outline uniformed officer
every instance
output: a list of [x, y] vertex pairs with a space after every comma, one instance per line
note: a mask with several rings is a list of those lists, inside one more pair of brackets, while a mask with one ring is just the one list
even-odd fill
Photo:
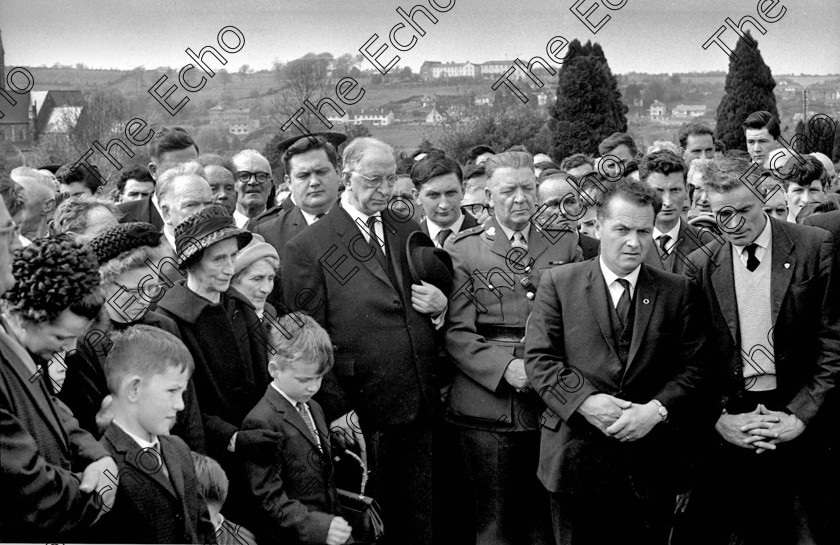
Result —
[[539, 449], [539, 417], [543, 405], [528, 383], [522, 358], [525, 328], [541, 272], [547, 268], [583, 260], [575, 231], [560, 232], [537, 229], [536, 182], [532, 156], [523, 152], [507, 152], [490, 157], [484, 164], [488, 177], [486, 192], [494, 207], [495, 217], [481, 226], [464, 231], [446, 241], [445, 247], [452, 255], [454, 270], [453, 292], [450, 298], [445, 345], [457, 368], [447, 407], [447, 420], [458, 428], [459, 445], [474, 498], [477, 544], [550, 543], [551, 539], [548, 496], [536, 477]]

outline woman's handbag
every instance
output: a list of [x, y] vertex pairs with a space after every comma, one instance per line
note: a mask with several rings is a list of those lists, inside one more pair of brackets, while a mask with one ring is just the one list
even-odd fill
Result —
[[359, 493], [341, 489], [337, 489], [338, 499], [341, 505], [343, 515], [352, 528], [352, 537], [356, 543], [375, 543], [384, 535], [384, 525], [381, 514], [381, 509], [375, 499], [364, 495], [366, 485], [368, 477], [368, 472], [365, 462], [353, 452], [346, 449], [343, 452], [358, 461], [362, 469], [362, 479]]

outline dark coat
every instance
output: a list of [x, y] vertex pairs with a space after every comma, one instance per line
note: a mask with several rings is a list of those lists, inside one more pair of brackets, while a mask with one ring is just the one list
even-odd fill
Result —
[[292, 201], [291, 192], [281, 204], [268, 209], [254, 218], [253, 218], [246, 223], [245, 228], [250, 231], [255, 232], [254, 229], [263, 223], [275, 219], [283, 210], [287, 210], [295, 207], [295, 205]]
[[[106, 430], [100, 442], [111, 454], [116, 462], [119, 474], [112, 482], [118, 489], [113, 507], [91, 530], [91, 542], [112, 543], [194, 543], [203, 544], [214, 532], [204, 498], [199, 491], [189, 447], [177, 436], [159, 436], [162, 461], [152, 449], [144, 449], [118, 426], [112, 423]], [[160, 466], [161, 460], [170, 476], [165, 475]]]
[[150, 223], [159, 230], [163, 231], [164, 222], [151, 200], [151, 196], [147, 198], [118, 204], [116, 208], [123, 214], [119, 219], [119, 223], [140, 222]]
[[[309, 226], [299, 207], [294, 206], [284, 209], [272, 219], [268, 219], [251, 228], [252, 232], [262, 235], [266, 242], [272, 245], [278, 251], [278, 256], [282, 259], [286, 243], [303, 230]], [[268, 301], [278, 309], [281, 313], [285, 313], [286, 306], [283, 294], [283, 283], [280, 273], [275, 280], [273, 292], [268, 296]]]
[[255, 501], [254, 517], [248, 526], [254, 531], [260, 543], [325, 543], [330, 524], [334, 516], [340, 513], [334, 481], [328, 428], [323, 411], [317, 402], [309, 401], [309, 408], [325, 452], [320, 451], [298, 410], [270, 384], [263, 397], [245, 418], [242, 429], [264, 429], [278, 432], [283, 437], [275, 449], [262, 460], [249, 460], [244, 465], [250, 491]]
[[645, 264], [670, 272], [678, 274], [687, 274], [686, 269], [690, 267], [689, 255], [694, 251], [712, 240], [712, 236], [709, 232], [704, 233], [680, 218], [680, 224], [677, 243], [671, 250], [666, 259], [662, 260], [659, 252], [658, 241], [654, 240], [646, 256]]
[[44, 380], [24, 348], [0, 327], [0, 453], [5, 501], [0, 518], [0, 542], [55, 541], [64, 540], [85, 541], [85, 530], [101, 515], [96, 496], [79, 491], [81, 475], [87, 465], [109, 454], [88, 432], [81, 429], [70, 411], [63, 403], [49, 395]]
[[453, 292], [449, 300], [445, 339], [446, 350], [455, 362], [457, 369], [450, 394], [447, 415], [461, 425], [486, 427], [492, 426], [509, 431], [536, 430], [542, 405], [534, 391], [519, 393], [504, 380], [504, 373], [513, 359], [522, 357], [522, 341], [487, 339], [482, 330], [491, 327], [518, 328], [523, 332], [533, 305], [522, 280], [527, 278], [535, 290], [539, 285], [541, 273], [553, 267], [583, 260], [575, 233], [569, 231], [544, 233], [532, 227], [529, 236], [527, 254], [513, 258], [511, 243], [494, 217], [483, 225], [457, 234], [446, 241], [445, 247], [452, 257], [455, 272], [453, 276]]
[[260, 323], [250, 302], [233, 288], [222, 294], [220, 304], [214, 304], [190, 291], [182, 281], [169, 288], [158, 304], [157, 312], [174, 320], [178, 327], [181, 337], [195, 360], [194, 382], [204, 423], [207, 452], [223, 464], [228, 455], [227, 447], [233, 433], [238, 431], [247, 412], [257, 403], [270, 380], [267, 370], [267, 354]]
[[840, 210], [809, 216], [803, 220], [803, 224], [806, 225], [819, 227], [830, 232], [834, 239], [834, 246], [835, 256], [840, 260]]
[[289, 310], [304, 310], [325, 328], [335, 346], [334, 367], [326, 376], [318, 396], [329, 421], [355, 408], [363, 420], [365, 432], [411, 422], [423, 414], [430, 414], [437, 410], [440, 402], [433, 372], [440, 350], [439, 338], [429, 315], [418, 313], [411, 306], [411, 282], [405, 248], [409, 234], [420, 229], [413, 220], [402, 220], [387, 210], [382, 212], [388, 256], [395, 267], [396, 286], [377, 259], [370, 254], [370, 248], [360, 230], [341, 206], [337, 205], [322, 219], [288, 242], [282, 259], [284, 292]]
[[[471, 214], [467, 213], [463, 213], [464, 219], [461, 226], [459, 233], [478, 226], [479, 225], [477, 221]], [[428, 222], [428, 218], [422, 220], [419, 224], [421, 230], [424, 234], [429, 235]]]
[[579, 232], [579, 240], [578, 244], [582, 251], [584, 261], [600, 255], [600, 241], [597, 239]]
[[[783, 222], [770, 218], [772, 233], [771, 296], [771, 313], [777, 386], [780, 395], [787, 400], [786, 407], [806, 424], [816, 416], [837, 379], [840, 368], [840, 324], [836, 308], [837, 302], [830, 299], [829, 281], [833, 272], [833, 241], [830, 234], [820, 229]], [[711, 361], [715, 364], [716, 382], [722, 386], [718, 400], [720, 410], [731, 398], [738, 398], [744, 394], [743, 364], [741, 353], [738, 312], [734, 280], [731, 243], [721, 244], [714, 242], [694, 252], [690, 257], [697, 270], [689, 274], [700, 284], [711, 312], [710, 346], [714, 347], [715, 355]]]
[[[634, 328], [625, 366], [621, 363], [612, 326], [613, 305], [598, 260], [549, 269], [543, 275], [528, 326], [525, 347], [525, 368], [531, 383], [548, 407], [540, 419], [542, 430], [538, 476], [548, 491], [567, 493], [597, 492], [618, 484], [610, 481], [617, 474], [629, 476], [637, 494], [674, 493], [678, 477], [686, 472], [678, 429], [680, 422], [690, 418], [700, 397], [698, 393], [704, 379], [704, 317], [702, 297], [688, 279], [642, 265], [633, 299], [635, 307]], [[656, 398], [669, 410], [669, 422], [657, 424], [647, 436], [634, 442], [624, 443], [603, 434], [576, 412], [588, 395], [601, 392], [642, 405]]]
[[[104, 397], [110, 394], [104, 371], [104, 365], [111, 343], [108, 336], [114, 325], [106, 317], [106, 322], [98, 327], [93, 328], [77, 339], [77, 348], [66, 355], [65, 362], [67, 367], [64, 385], [58, 396], [68, 406], [79, 421], [80, 426], [98, 438], [101, 435], [96, 424], [95, 418]], [[185, 408], [178, 413], [177, 422], [170, 432], [180, 437], [187, 443], [191, 450], [202, 453], [206, 451], [204, 441], [204, 432], [193, 381], [190, 380], [183, 395]], [[173, 320], [153, 311], [148, 311], [136, 323], [156, 327], [181, 338], [177, 326]]]

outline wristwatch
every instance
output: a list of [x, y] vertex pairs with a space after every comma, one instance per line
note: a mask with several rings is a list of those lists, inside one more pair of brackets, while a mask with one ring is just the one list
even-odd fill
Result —
[[669, 414], [667, 409], [661, 402], [656, 399], [651, 400], [658, 406], [658, 410], [659, 414], [662, 418], [662, 421], [667, 421], [668, 417]]

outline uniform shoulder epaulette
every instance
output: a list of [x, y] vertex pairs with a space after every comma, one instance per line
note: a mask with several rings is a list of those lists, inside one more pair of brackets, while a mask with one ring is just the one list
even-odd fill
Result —
[[484, 230], [482, 225], [478, 225], [469, 229], [463, 230], [453, 236], [452, 241], [453, 243], [472, 235], [479, 234]]

